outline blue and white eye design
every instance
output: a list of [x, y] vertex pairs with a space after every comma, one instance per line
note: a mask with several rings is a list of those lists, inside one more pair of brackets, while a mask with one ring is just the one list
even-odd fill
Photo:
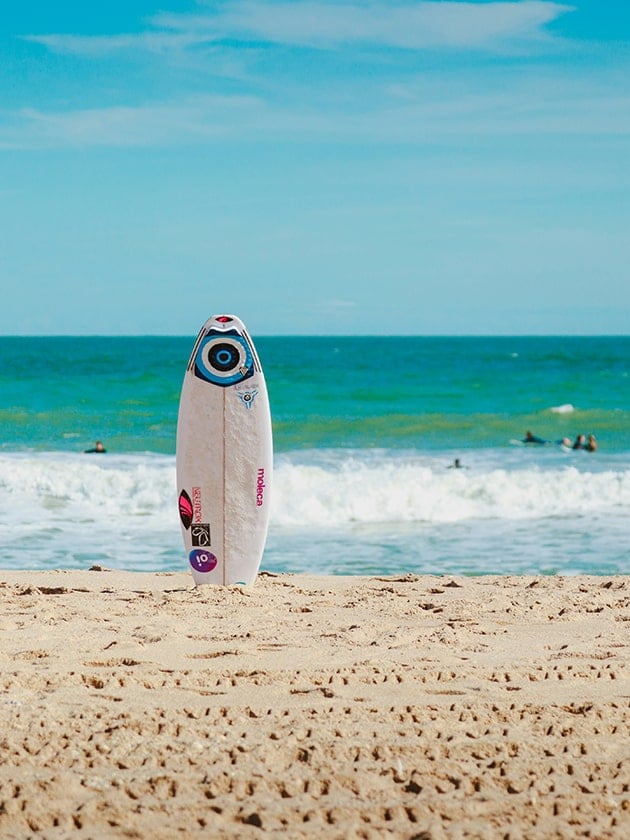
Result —
[[235, 332], [217, 334], [211, 332], [200, 342], [195, 359], [195, 376], [209, 382], [224, 387], [242, 382], [254, 374], [254, 360], [250, 349], [246, 341], [242, 336]]
[[255, 398], [258, 393], [258, 389], [254, 388], [246, 391], [237, 391], [238, 396], [246, 409], [251, 409]]

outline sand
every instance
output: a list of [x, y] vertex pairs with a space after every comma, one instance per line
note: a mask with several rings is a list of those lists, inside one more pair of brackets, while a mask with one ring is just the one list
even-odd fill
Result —
[[11, 838], [289, 838], [511, 838], [630, 838], [630, 579], [619, 577], [333, 577], [261, 575], [252, 588], [193, 587], [188, 574], [140, 574], [105, 571], [0, 572], [0, 838]]

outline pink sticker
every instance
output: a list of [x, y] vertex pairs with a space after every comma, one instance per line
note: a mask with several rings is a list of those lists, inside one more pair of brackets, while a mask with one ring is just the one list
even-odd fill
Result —
[[192, 502], [186, 490], [182, 490], [179, 497], [179, 510], [181, 522], [186, 529], [189, 529], [192, 522], [193, 510]]
[[189, 561], [192, 568], [199, 572], [206, 573], [212, 571], [216, 566], [218, 561], [215, 555], [204, 549], [193, 549], [189, 555]]

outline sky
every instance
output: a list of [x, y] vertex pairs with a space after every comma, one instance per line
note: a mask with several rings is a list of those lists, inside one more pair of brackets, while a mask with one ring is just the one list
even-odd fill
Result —
[[630, 4], [623, 0], [425, 2], [419, 0], [123, 0], [79, 4], [62, 0], [21, 0], [0, 10], [0, 335], [193, 335], [210, 315], [224, 311], [241, 317], [254, 335], [325, 334], [396, 335], [627, 334], [630, 323]]

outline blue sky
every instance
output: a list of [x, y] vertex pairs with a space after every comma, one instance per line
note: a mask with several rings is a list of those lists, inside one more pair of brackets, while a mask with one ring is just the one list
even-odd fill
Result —
[[209, 314], [228, 310], [241, 316], [254, 334], [627, 334], [630, 312], [630, 3], [599, 0], [495, 2], [322, 0], [279, 2], [256, 0], [110, 0], [102, 4], [21, 0], [0, 11], [0, 334], [193, 334]]

